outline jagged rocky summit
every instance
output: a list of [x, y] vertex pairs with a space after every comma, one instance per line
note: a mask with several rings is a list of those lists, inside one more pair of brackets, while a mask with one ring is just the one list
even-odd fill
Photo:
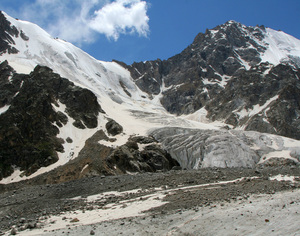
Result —
[[[299, 119], [300, 111], [299, 94], [300, 84], [300, 53], [299, 49], [300, 41], [281, 32], [274, 31], [263, 26], [247, 27], [234, 21], [230, 21], [213, 29], [197, 35], [193, 43], [179, 54], [164, 61], [159, 60], [136, 63], [125, 67], [130, 70], [132, 76], [139, 88], [151, 96], [160, 95], [160, 100], [165, 109], [171, 113], [178, 115], [194, 113], [202, 109], [206, 112], [207, 116], [211, 121], [220, 120], [236, 128], [282, 135], [288, 137], [300, 139], [300, 127]], [[290, 39], [291, 45], [286, 42]]]
[[1, 183], [15, 182], [39, 176], [38, 181], [42, 183], [60, 182], [92, 175], [110, 175], [151, 171], [161, 171], [180, 168], [231, 167], [251, 167], [269, 165], [299, 165], [300, 154], [300, 95], [300, 41], [284, 33], [260, 26], [250, 28], [232, 20], [196, 36], [193, 43], [182, 52], [166, 60], [147, 61], [128, 65], [118, 61], [108, 62], [98, 61], [70, 43], [52, 37], [36, 25], [11, 18], [2, 11], [0, 17], [0, 176]]

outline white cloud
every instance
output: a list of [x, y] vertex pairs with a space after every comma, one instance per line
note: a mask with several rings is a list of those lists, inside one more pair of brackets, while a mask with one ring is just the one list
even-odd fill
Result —
[[58, 37], [71, 42], [80, 44], [84, 42], [93, 42], [97, 34], [104, 34], [107, 38], [117, 40], [121, 34], [136, 34], [145, 37], [149, 34], [149, 18], [147, 15], [147, 3], [142, 0], [62, 0], [35, 0], [35, 3], [25, 5], [20, 9], [22, 13], [20, 17], [21, 18], [37, 23], [46, 30], [54, 37]]
[[105, 34], [108, 37], [117, 40], [120, 34], [133, 33], [137, 33], [141, 36], [147, 36], [149, 29], [148, 23], [149, 19], [147, 15], [147, 6], [146, 2], [137, 0], [118, 0], [106, 5], [99, 10], [95, 12], [95, 17], [90, 21], [88, 25], [97, 32]]

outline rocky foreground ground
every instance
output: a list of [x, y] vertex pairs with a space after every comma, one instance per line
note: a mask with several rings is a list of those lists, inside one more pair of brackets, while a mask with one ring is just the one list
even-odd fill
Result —
[[16, 234], [21, 235], [154, 235], [239, 235], [247, 234], [258, 235], [264, 234], [277, 235], [300, 235], [300, 168], [296, 166], [277, 167], [256, 169], [224, 169], [210, 168], [198, 170], [181, 170], [165, 172], [115, 176], [97, 176], [54, 185], [35, 185], [33, 181], [0, 186], [0, 235]]

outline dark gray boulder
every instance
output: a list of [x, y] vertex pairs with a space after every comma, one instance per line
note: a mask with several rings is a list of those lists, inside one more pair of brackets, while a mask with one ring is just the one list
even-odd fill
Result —
[[114, 120], [112, 119], [110, 119], [106, 124], [105, 126], [108, 133], [113, 136], [120, 134], [123, 132], [123, 127], [118, 123]]
[[[176, 160], [171, 157], [169, 153], [162, 148], [153, 137], [148, 137], [139, 136], [135, 137], [131, 137], [126, 144], [116, 148], [106, 159], [109, 168], [116, 173], [139, 172], [149, 172], [164, 171], [171, 170], [175, 166], [179, 166], [179, 164]], [[139, 148], [140, 144], [142, 144], [143, 148]], [[152, 139], [151, 143], [147, 142]]]

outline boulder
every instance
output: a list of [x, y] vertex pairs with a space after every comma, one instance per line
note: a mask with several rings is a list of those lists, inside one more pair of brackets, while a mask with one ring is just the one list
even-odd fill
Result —
[[109, 134], [113, 136], [120, 134], [123, 132], [123, 127], [118, 123], [114, 120], [112, 119], [110, 119], [106, 124], [105, 126], [107, 130], [108, 134]]

